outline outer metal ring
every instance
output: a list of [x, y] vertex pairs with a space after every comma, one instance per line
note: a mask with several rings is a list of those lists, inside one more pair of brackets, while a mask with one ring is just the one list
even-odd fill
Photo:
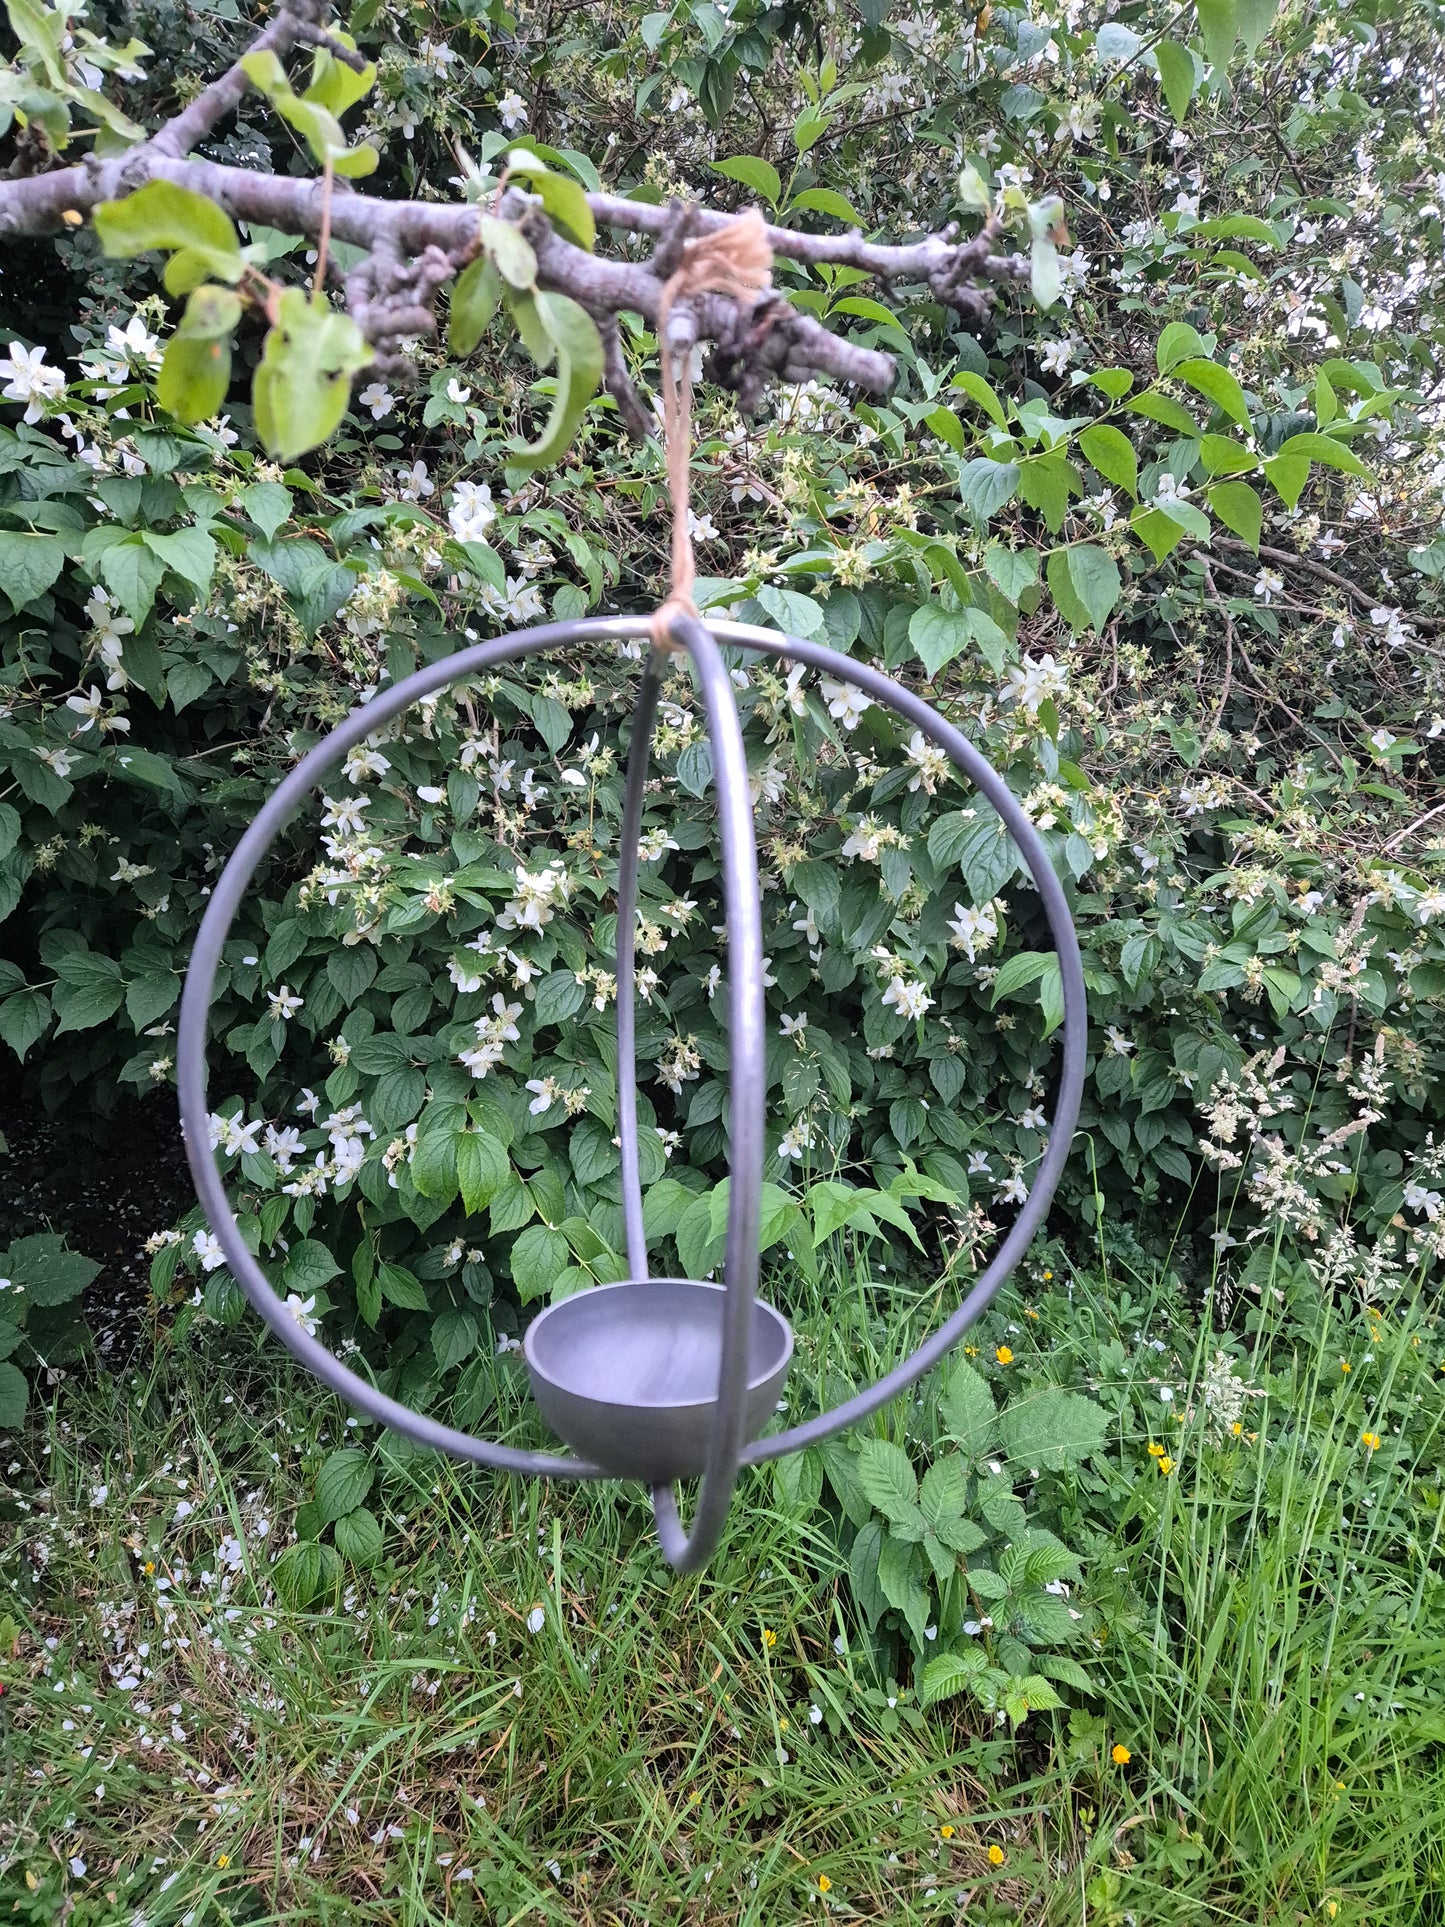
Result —
[[[1017, 842], [1041, 898], [1060, 961], [1065, 1008], [1062, 1073], [1046, 1151], [1027, 1201], [995, 1256], [949, 1319], [908, 1360], [842, 1406], [737, 1451], [727, 1412], [740, 1407], [747, 1358], [739, 1341], [757, 1267], [755, 1221], [750, 1254], [734, 1247], [744, 1213], [728, 1225], [728, 1281], [749, 1279], [747, 1289], [729, 1293], [728, 1334], [708, 1476], [691, 1541], [683, 1539], [670, 1491], [654, 1495], [654, 1507], [668, 1558], [699, 1564], [714, 1543], [738, 1463], [755, 1464], [816, 1443], [888, 1402], [938, 1361], [986, 1307], [1025, 1251], [1052, 1198], [1069, 1151], [1081, 1099], [1086, 1049], [1086, 998], [1078, 947], [1063, 891], [1036, 830], [1002, 779], [958, 730], [894, 680], [831, 649], [750, 625], [711, 621], [678, 630], [709, 692], [709, 668], [722, 666], [707, 638], [809, 666], [854, 685], [922, 730], [991, 802]], [[355, 711], [306, 755], [269, 796], [220, 876], [200, 928], [182, 996], [177, 1046], [179, 1092], [188, 1159], [197, 1191], [229, 1265], [254, 1310], [302, 1363], [359, 1410], [422, 1444], [502, 1471], [590, 1480], [607, 1476], [596, 1464], [476, 1439], [403, 1406], [355, 1374], [292, 1318], [241, 1237], [208, 1143], [205, 1056], [208, 1014], [221, 950], [246, 887], [275, 836], [322, 775], [356, 745], [415, 701], [456, 681], [543, 651], [593, 641], [643, 639], [650, 633], [647, 616], [630, 615], [551, 624], [472, 646], [413, 674]], [[733, 842], [731, 876], [745, 862], [752, 879], [752, 921], [756, 930], [758, 906], [750, 806], [740, 733], [724, 670], [726, 703], [708, 701], [725, 856]], [[632, 1030], [619, 997], [619, 1125], [624, 1144], [624, 1202], [630, 1257], [642, 1225], [634, 1107], [621, 1093], [633, 1091]], [[646, 749], [630, 758], [623, 824], [639, 821]], [[730, 1018], [746, 964], [729, 904]], [[757, 1190], [738, 1159], [739, 1192]], [[763, 1049], [760, 994], [755, 1047], [760, 1067]], [[745, 813], [749, 826], [746, 857], [737, 845]], [[630, 888], [636, 888], [635, 836], [623, 842], [633, 853]], [[650, 718], [639, 715], [639, 735], [650, 735]], [[743, 1060], [734, 1042], [734, 1074]], [[734, 1096], [734, 1134], [741, 1114]]]

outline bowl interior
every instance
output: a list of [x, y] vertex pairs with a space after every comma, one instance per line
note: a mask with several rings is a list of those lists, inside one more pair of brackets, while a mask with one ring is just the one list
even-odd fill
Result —
[[[540, 1315], [527, 1330], [525, 1345], [529, 1367], [563, 1392], [603, 1404], [664, 1410], [716, 1402], [726, 1293], [722, 1286], [683, 1280], [658, 1279], [596, 1287], [559, 1302]], [[783, 1317], [762, 1301], [753, 1301], [748, 1366], [749, 1388], [762, 1385], [785, 1365], [792, 1349], [792, 1333]]]

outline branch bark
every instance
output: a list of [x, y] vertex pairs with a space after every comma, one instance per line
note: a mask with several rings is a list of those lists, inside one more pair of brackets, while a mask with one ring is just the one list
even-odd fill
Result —
[[[192, 158], [194, 148], [243, 99], [249, 82], [239, 61], [154, 136], [125, 155], [0, 184], [0, 237], [52, 233], [152, 180], [167, 179], [211, 199], [235, 219], [317, 239], [328, 234], [365, 250], [365, 260], [346, 277], [348, 303], [375, 352], [378, 372], [402, 372], [398, 337], [434, 331], [436, 291], [477, 251], [477, 210], [469, 204], [382, 200], [314, 179], [275, 176]], [[602, 193], [587, 196], [597, 222], [616, 231], [659, 236], [658, 258], [644, 264], [596, 256], [566, 241], [543, 215], [540, 202], [513, 185], [498, 211], [525, 227], [537, 255], [539, 286], [571, 296], [600, 321], [606, 353], [606, 384], [630, 430], [640, 433], [648, 419], [627, 378], [615, 317], [625, 309], [657, 325], [668, 244], [683, 232], [708, 234], [732, 217], [694, 206], [653, 206]], [[798, 383], [816, 375], [879, 396], [892, 387], [893, 357], [842, 339], [774, 292], [747, 304], [713, 293], [677, 303], [668, 323], [674, 349], [712, 342], [711, 375], [737, 390], [746, 409], [756, 404], [766, 378]], [[1002, 231], [992, 217], [974, 238], [959, 242], [956, 226], [903, 245], [874, 244], [857, 231], [839, 236], [801, 234], [773, 226], [766, 231], [775, 256], [801, 264], [856, 267], [886, 283], [915, 280], [974, 323], [987, 314], [994, 285], [1027, 279], [1028, 260], [996, 251]], [[320, 23], [329, 0], [286, 0], [250, 48], [283, 56], [302, 44], [333, 45]]]

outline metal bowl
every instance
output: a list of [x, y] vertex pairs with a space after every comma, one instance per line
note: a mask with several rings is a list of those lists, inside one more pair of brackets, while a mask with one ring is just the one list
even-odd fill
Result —
[[[725, 1287], [681, 1279], [649, 1279], [594, 1287], [562, 1300], [542, 1312], [525, 1332], [524, 1351], [536, 1405], [558, 1437], [613, 1476], [661, 1485], [704, 1472], [719, 1386]], [[790, 1362], [794, 1342], [789, 1323], [766, 1302], [753, 1300], [749, 1335], [745, 1439], [756, 1439], [774, 1411]]]

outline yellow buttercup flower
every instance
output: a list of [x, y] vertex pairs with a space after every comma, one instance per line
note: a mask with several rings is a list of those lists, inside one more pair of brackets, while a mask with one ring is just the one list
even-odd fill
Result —
[[1001, 1345], [996, 1348], [996, 1360], [1003, 1365], [1011, 1364], [1014, 1356], [1010, 1348], [1006, 1345]]
[[1235, 1421], [1231, 1427], [1231, 1432], [1233, 1436], [1238, 1437], [1242, 1435], [1243, 1429], [1241, 1421]]
[[1348, 1375], [1352, 1369], [1351, 1363], [1347, 1360], [1341, 1358], [1339, 1362], [1341, 1372]]
[[1165, 1455], [1159, 1458], [1156, 1463], [1161, 1474], [1166, 1475], [1170, 1474], [1175, 1467], [1175, 1462], [1172, 1457]]
[[987, 1857], [991, 1865], [998, 1867], [1003, 1865], [1006, 1857], [1003, 1849], [996, 1844], [992, 1844], [988, 1849]]
[[762, 1642], [765, 1648], [769, 1650], [775, 1647], [777, 1638], [776, 1632], [770, 1629], [764, 1629], [762, 1636]]
[[945, 1824], [940, 1829], [940, 1837], [945, 1840], [953, 1838], [956, 1830], [951, 1824]]
[[832, 1884], [830, 1878], [825, 1874], [818, 1876], [818, 1888], [820, 1892], [826, 1894], [831, 1890]]
[[218, 1856], [215, 1864], [218, 1868], [223, 1869], [227, 1868], [230, 1864], [230, 1855], [223, 1853]]
[[1377, 1432], [1367, 1431], [1362, 1434], [1362, 1441], [1371, 1452], [1378, 1450], [1381, 1444], [1381, 1435]]
[[1132, 1757], [1131, 1750], [1121, 1743], [1116, 1743], [1112, 1749], [1111, 1757], [1116, 1765], [1125, 1765], [1129, 1763]]
[[1164, 1456], [1164, 1447], [1157, 1443], [1151, 1441], [1147, 1446], [1147, 1450], [1150, 1456], [1157, 1458]]

